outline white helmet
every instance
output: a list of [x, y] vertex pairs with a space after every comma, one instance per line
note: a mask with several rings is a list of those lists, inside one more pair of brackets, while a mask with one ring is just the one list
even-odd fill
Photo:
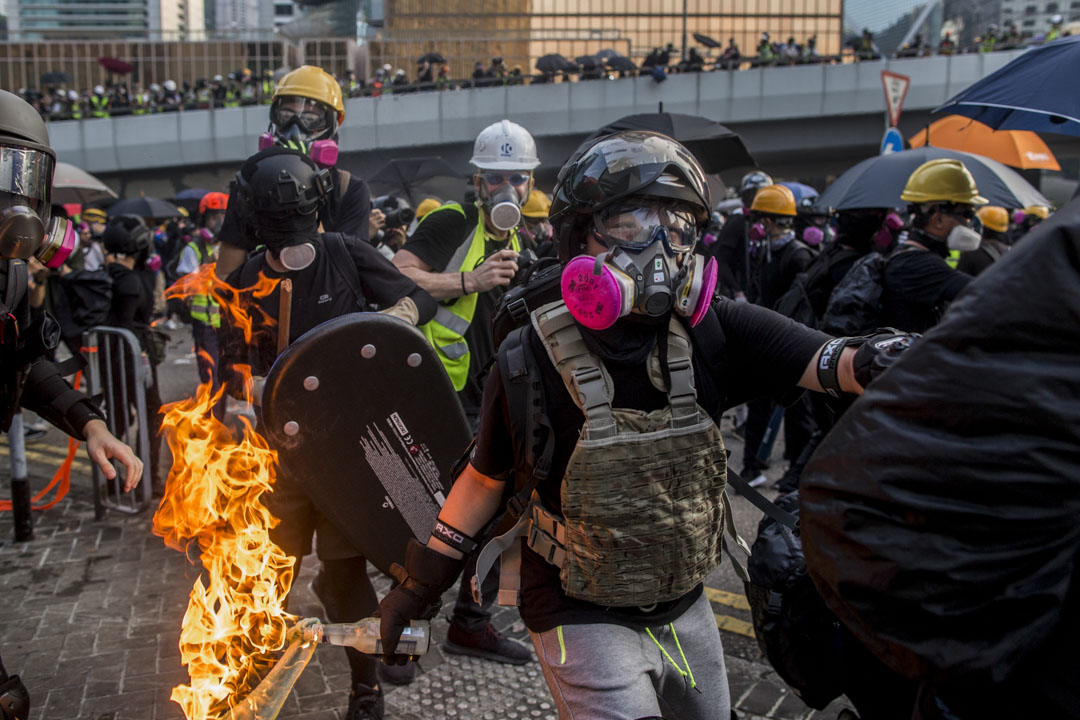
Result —
[[153, 93], [157, 94], [161, 91], [161, 87], [156, 83], [151, 83], [149, 87], [149, 90]]
[[169, 92], [175, 92], [177, 89], [177, 83], [173, 80], [169, 79], [164, 82], [164, 89]]
[[537, 153], [535, 140], [525, 128], [511, 121], [505, 119], [486, 127], [477, 137], [474, 146], [474, 153], [470, 161], [476, 168], [498, 170], [532, 170], [540, 164]]
[[67, 90], [67, 96], [70, 101], [78, 100], [79, 96], [75, 90]]
[[1063, 21], [1063, 16], [1059, 14], [1056, 14], [1051, 17], [1050, 21], [1052, 25], [1060, 25]]
[[95, 85], [93, 88], [93, 93], [97, 95], [103, 95], [105, 91], [102, 85]]

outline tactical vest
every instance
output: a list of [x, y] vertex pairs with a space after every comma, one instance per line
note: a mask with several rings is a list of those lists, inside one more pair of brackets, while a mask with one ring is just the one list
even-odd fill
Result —
[[[190, 297], [190, 314], [192, 319], [215, 328], [219, 328], [221, 323], [219, 303], [207, 294], [195, 294]], [[186, 247], [192, 248], [196, 254], [198, 265], [215, 261], [213, 252], [208, 248], [203, 248], [201, 243], [193, 241], [188, 243]]]
[[543, 507], [534, 491], [513, 529], [489, 542], [480, 553], [473, 583], [474, 597], [497, 556], [503, 555], [499, 604], [516, 604], [520, 579], [517, 573], [521, 541], [560, 569], [561, 586], [568, 596], [607, 607], [647, 606], [684, 597], [716, 567], [727, 548], [723, 535], [725, 523], [735, 542], [749, 554], [746, 544], [738, 537], [726, 501], [726, 454], [721, 433], [712, 418], [697, 404], [692, 365], [692, 345], [684, 327], [673, 317], [668, 329], [666, 367], [670, 384], [665, 382], [658, 346], [650, 353], [647, 364], [650, 383], [668, 395], [668, 406], [652, 411], [613, 407], [614, 385], [601, 359], [589, 351], [563, 301], [546, 305], [531, 314], [531, 322], [572, 398], [586, 418], [561, 483], [562, 517]]
[[[467, 382], [470, 359], [470, 351], [464, 336], [473, 321], [479, 294], [474, 292], [458, 297], [448, 304], [440, 303], [433, 319], [419, 328], [436, 351], [456, 390], [461, 391]], [[457, 249], [443, 270], [447, 274], [473, 271], [484, 260], [485, 236], [483, 213], [479, 211], [476, 228]], [[455, 211], [465, 215], [464, 209], [457, 203], [449, 203], [426, 214], [425, 219], [438, 212]], [[519, 252], [523, 249], [516, 229], [511, 232], [508, 247]]]

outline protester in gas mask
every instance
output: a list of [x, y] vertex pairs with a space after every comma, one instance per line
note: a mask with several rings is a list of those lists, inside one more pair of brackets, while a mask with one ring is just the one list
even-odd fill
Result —
[[[176, 273], [181, 276], [197, 272], [202, 265], [217, 262], [218, 235], [227, 211], [228, 195], [220, 192], [211, 192], [204, 196], [199, 203], [200, 228], [192, 233], [191, 239], [181, 251]], [[220, 307], [212, 295], [199, 293], [188, 298], [197, 366], [201, 384], [211, 384], [212, 391], [216, 392], [219, 386], [218, 361], [219, 354], [217, 332], [220, 325]]]
[[965, 252], [977, 249], [982, 238], [972, 227], [978, 207], [988, 203], [979, 193], [974, 179], [962, 162], [952, 159], [936, 159], [919, 166], [909, 178], [900, 199], [910, 203], [912, 230], [889, 261], [884, 274], [879, 325], [922, 334], [938, 322], [949, 304], [971, 281], [971, 276], [950, 267], [945, 260], [951, 250]]
[[550, 206], [550, 198], [542, 191], [538, 189], [533, 189], [521, 210], [524, 229], [535, 248], [538, 256], [553, 256], [555, 251], [552, 239], [551, 225], [548, 220], [548, 214]]
[[433, 322], [422, 328], [439, 355], [472, 424], [476, 424], [482, 392], [478, 377], [494, 353], [491, 320], [496, 305], [518, 270], [517, 257], [530, 244], [521, 231], [522, 207], [533, 188], [532, 170], [539, 165], [535, 141], [525, 128], [506, 119], [485, 128], [477, 137], [471, 162], [477, 169], [473, 177], [477, 200], [474, 204], [447, 203], [427, 214], [392, 262], [444, 306]]
[[[361, 179], [337, 167], [338, 155], [337, 135], [345, 116], [341, 87], [334, 77], [319, 67], [305, 65], [283, 76], [275, 90], [270, 108], [268, 130], [259, 139], [259, 151], [273, 146], [295, 149], [308, 155], [321, 167], [328, 170], [335, 191], [323, 196], [317, 211], [322, 230], [356, 236], [363, 241], [369, 240], [368, 216], [371, 211], [371, 197], [367, 184]], [[244, 226], [254, 221], [239, 214], [243, 204], [231, 203], [218, 236], [221, 242], [216, 269], [217, 277], [224, 278], [241, 265], [256, 246], [246, 244], [253, 236]], [[230, 187], [230, 198], [236, 194]]]
[[[859, 393], [870, 378], [879, 343], [848, 338], [832, 339], [759, 306], [714, 299], [717, 263], [692, 252], [711, 209], [705, 172], [686, 148], [658, 132], [625, 131], [587, 143], [561, 170], [550, 215], [562, 267], [562, 301], [539, 307], [502, 344], [485, 385], [482, 414], [472, 460], [456, 481], [438, 517], [441, 528], [425, 544], [409, 541], [404, 581], [380, 603], [382, 639], [389, 663], [406, 659], [392, 652], [407, 621], [437, 613], [441, 596], [460, 573], [462, 553], [512, 496], [506, 525], [519, 524], [489, 548], [520, 548], [517, 600], [560, 718], [685, 718], [729, 720], [731, 705], [720, 634], [702, 582], [720, 563], [726, 503], [726, 455], [718, 423], [725, 409], [753, 397], [785, 393], [797, 385], [816, 391]], [[502, 555], [504, 577], [513, 554]]]
[[[533, 187], [532, 170], [540, 164], [534, 139], [524, 127], [504, 119], [483, 129], [476, 139], [471, 163], [477, 168], [472, 180], [477, 199], [474, 203], [447, 203], [428, 213], [392, 262], [441, 303], [434, 320], [421, 328], [439, 356], [457, 392], [471, 426], [475, 429], [482, 403], [481, 373], [495, 354], [492, 324], [495, 307], [519, 270], [518, 255], [530, 245], [519, 229], [522, 219], [521, 208]], [[444, 649], [451, 653], [474, 655], [512, 664], [523, 664], [531, 658], [526, 648], [496, 631], [490, 620], [496, 589], [493, 581], [483, 588], [483, 604], [475, 603], [466, 583], [460, 589]], [[475, 553], [468, 562], [475, 563]]]
[[[278, 356], [278, 333], [287, 332], [290, 343], [321, 323], [352, 312], [378, 309], [415, 325], [433, 318], [437, 306], [428, 294], [395, 269], [373, 246], [348, 235], [319, 232], [317, 211], [325, 195], [334, 191], [331, 172], [300, 151], [274, 147], [248, 158], [238, 174], [231, 203], [244, 203], [244, 215], [254, 218], [252, 243], [267, 247], [229, 275], [228, 283], [249, 298], [247, 291], [263, 276], [292, 282], [290, 323], [283, 328], [281, 282], [268, 295], [250, 298], [258, 310], [249, 312], [253, 322], [250, 341], [245, 340], [245, 329], [234, 324], [228, 313], [223, 317], [220, 337], [222, 381], [233, 395], [240, 396], [245, 378], [237, 366], [247, 366], [259, 384]], [[315, 582], [316, 592], [332, 622], [353, 622], [373, 614], [377, 600], [366, 571], [366, 559], [331, 522], [320, 513], [300, 483], [282, 467], [267, 506], [282, 522], [270, 532], [273, 540], [297, 561], [293, 572], [299, 574], [299, 560], [312, 551], [312, 536], [318, 534], [317, 551], [322, 566]], [[382, 720], [383, 702], [374, 660], [350, 648], [345, 650], [352, 672], [348, 716], [357, 720]]]

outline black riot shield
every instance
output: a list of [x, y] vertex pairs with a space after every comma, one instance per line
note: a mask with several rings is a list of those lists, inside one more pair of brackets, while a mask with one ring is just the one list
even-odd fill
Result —
[[302, 336], [279, 356], [267, 377], [262, 400], [262, 421], [270, 443], [279, 452], [282, 468], [303, 485], [314, 504], [374, 565], [386, 573], [393, 562], [403, 563], [408, 538], [426, 541], [451, 485], [450, 470], [471, 439], [467, 422], [450, 381], [433, 349], [417, 329], [398, 319], [375, 313], [356, 313], [325, 322]]

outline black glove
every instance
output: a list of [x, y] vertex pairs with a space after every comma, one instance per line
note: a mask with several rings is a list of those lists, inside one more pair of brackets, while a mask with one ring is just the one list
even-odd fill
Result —
[[891, 328], [881, 328], [878, 333], [868, 337], [858, 348], [853, 358], [853, 370], [855, 379], [864, 389], [894, 363], [922, 335], [915, 333], [907, 333]]
[[384, 662], [388, 664], [405, 664], [411, 657], [395, 653], [401, 634], [410, 621], [417, 619], [430, 619], [436, 615], [440, 607], [442, 594], [454, 583], [461, 571], [464, 560], [451, 558], [410, 539], [407, 548], [404, 569], [395, 564], [390, 570], [401, 582], [383, 598], [375, 615], [381, 618], [380, 632], [384, 653]]

